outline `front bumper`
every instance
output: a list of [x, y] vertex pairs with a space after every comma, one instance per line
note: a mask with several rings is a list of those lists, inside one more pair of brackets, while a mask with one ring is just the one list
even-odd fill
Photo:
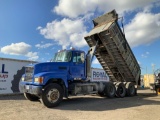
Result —
[[19, 84], [19, 86], [20, 92], [24, 93], [28, 93], [36, 95], [41, 95], [42, 93], [42, 86], [29, 85], [23, 84]]

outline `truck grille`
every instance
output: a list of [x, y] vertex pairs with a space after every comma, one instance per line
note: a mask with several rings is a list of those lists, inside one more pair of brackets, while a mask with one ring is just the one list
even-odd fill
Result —
[[26, 67], [25, 72], [25, 81], [30, 82], [32, 82], [33, 74], [34, 68], [32, 67]]

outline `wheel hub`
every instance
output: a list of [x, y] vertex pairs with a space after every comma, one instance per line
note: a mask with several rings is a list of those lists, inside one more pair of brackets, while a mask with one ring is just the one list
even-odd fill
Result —
[[56, 102], [59, 98], [60, 96], [60, 94], [58, 90], [56, 89], [52, 89], [48, 92], [47, 97], [47, 99], [52, 103]]
[[119, 91], [120, 91], [120, 94], [123, 94], [123, 88], [121, 87]]

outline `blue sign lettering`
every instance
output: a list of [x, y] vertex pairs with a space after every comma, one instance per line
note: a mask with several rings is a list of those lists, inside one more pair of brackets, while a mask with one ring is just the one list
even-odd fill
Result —
[[99, 77], [104, 78], [102, 77], [107, 77], [105, 72], [99, 72], [93, 71], [93, 77]]
[[1, 73], [8, 73], [8, 71], [5, 71], [5, 64], [2, 64], [2, 68]]

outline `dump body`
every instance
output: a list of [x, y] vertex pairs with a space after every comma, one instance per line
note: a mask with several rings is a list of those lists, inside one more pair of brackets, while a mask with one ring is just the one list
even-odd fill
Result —
[[134, 82], [137, 84], [139, 83], [140, 77], [140, 67], [128, 43], [126, 39], [124, 34], [122, 32], [118, 23], [118, 15], [114, 9], [113, 11], [112, 11], [93, 20], [94, 27], [85, 38], [86, 41], [90, 47], [92, 47], [96, 45], [96, 44], [98, 40], [98, 45], [95, 52], [95, 55], [98, 60], [107, 74], [109, 75], [110, 79], [110, 81], [117, 82]]

